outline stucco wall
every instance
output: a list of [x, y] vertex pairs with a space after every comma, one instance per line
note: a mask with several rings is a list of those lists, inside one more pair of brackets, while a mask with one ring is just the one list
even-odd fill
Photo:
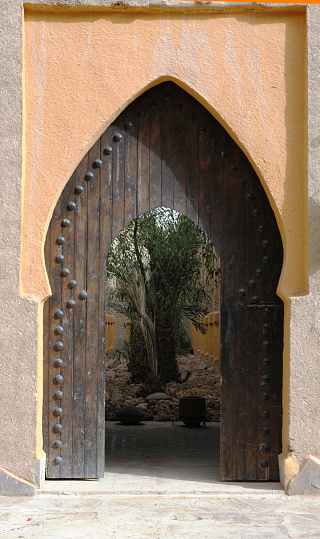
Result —
[[[127, 103], [160, 77], [173, 78], [196, 97], [221, 121], [250, 158], [268, 192], [277, 216], [285, 247], [285, 266], [280, 287], [283, 296], [291, 297], [291, 316], [289, 320], [289, 298], [286, 302], [285, 415], [285, 453], [291, 450], [300, 460], [308, 451], [319, 456], [320, 440], [320, 419], [318, 357], [320, 331], [318, 314], [319, 290], [318, 188], [320, 107], [318, 93], [320, 74], [319, 46], [320, 34], [320, 14], [318, 5], [309, 6], [309, 141], [310, 295], [298, 297], [307, 292], [307, 244], [305, 144], [307, 139], [305, 129], [305, 23], [303, 14], [275, 10], [247, 8], [248, 12], [215, 13], [206, 8], [168, 15], [165, 9], [153, 13], [125, 10], [109, 13], [104, 11], [76, 12], [29, 9], [26, 17], [25, 36], [25, 118], [24, 141], [22, 137], [22, 6], [20, 0], [2, 0], [0, 22], [7, 30], [1, 45], [1, 108], [8, 111], [2, 127], [1, 150], [2, 172], [1, 207], [1, 310], [1, 419], [0, 464], [26, 480], [34, 481], [34, 458], [41, 459], [41, 401], [41, 314], [41, 301], [49, 292], [44, 267], [42, 247], [51, 213], [59, 195], [76, 164], [105, 127]], [[21, 235], [21, 216], [22, 176], [23, 180], [23, 231]], [[78, 4], [112, 4], [106, 0], [75, 3]], [[21, 259], [21, 288], [18, 292]], [[22, 260], [19, 254], [22, 237]]]
[[221, 121], [250, 158], [269, 193], [283, 237], [285, 250], [285, 265], [279, 289], [287, 296], [307, 291], [306, 257], [300, 254], [306, 251], [306, 201], [304, 155], [305, 123], [304, 72], [305, 19], [303, 14], [266, 13], [204, 14], [199, 10], [182, 13], [161, 12], [157, 15], [124, 10], [117, 12], [103, 11], [71, 12], [38, 10], [30, 8], [25, 14], [25, 85], [26, 125], [26, 167], [24, 196], [21, 282], [23, 292], [30, 297], [46, 297], [50, 291], [46, 278], [42, 252], [44, 235], [56, 200], [79, 159], [115, 115], [141, 92], [161, 78], [172, 78], [196, 97]]
[[[199, 99], [225, 126], [249, 157], [264, 184], [276, 214], [284, 243], [284, 267], [279, 288], [286, 305], [285, 368], [289, 373], [289, 297], [307, 291], [306, 220], [306, 165], [304, 141], [306, 137], [305, 96], [305, 17], [302, 13], [260, 12], [219, 14], [197, 11], [178, 12], [164, 11], [155, 14], [131, 11], [46, 11], [30, 8], [25, 13], [25, 81], [26, 159], [23, 219], [21, 283], [24, 295], [41, 299], [50, 293], [44, 268], [43, 247], [47, 226], [57, 199], [77, 162], [121, 109], [146, 88], [160, 80], [171, 78]], [[285, 420], [283, 434], [285, 445], [288, 446], [288, 384], [284, 386]]]
[[0, 377], [0, 466], [32, 482], [34, 477], [34, 465], [36, 454], [37, 399], [38, 323], [38, 306], [36, 301], [20, 297], [19, 289], [21, 229], [22, 123], [22, 9], [21, 2], [16, 0], [3, 0], [0, 6], [0, 26], [6, 30], [1, 33], [0, 78], [1, 82], [0, 93], [1, 125], [0, 153], [1, 173], [0, 206], [1, 223], [0, 232], [0, 259], [1, 263], [0, 284], [0, 326], [1, 330]]
[[320, 457], [320, 370], [319, 366], [320, 348], [320, 244], [319, 240], [320, 206], [320, 97], [319, 93], [320, 81], [320, 5], [313, 5], [308, 7], [308, 158], [308, 201], [309, 223], [309, 289], [310, 293], [306, 296], [293, 298], [291, 304], [291, 322], [290, 385], [289, 404], [290, 408], [289, 429], [289, 449], [298, 455], [299, 462], [307, 452]]

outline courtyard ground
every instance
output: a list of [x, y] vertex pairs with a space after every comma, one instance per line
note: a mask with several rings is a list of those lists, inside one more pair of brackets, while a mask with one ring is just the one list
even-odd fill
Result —
[[149, 539], [176, 538], [227, 539], [234, 538], [249, 539], [320, 538], [320, 499], [315, 497], [286, 497], [281, 491], [270, 493], [266, 491], [262, 493], [229, 495], [225, 493], [200, 495], [182, 494], [178, 495], [140, 494], [97, 495], [75, 494], [41, 494], [32, 499], [10, 498], [0, 498], [0, 536], [12, 539], [41, 538], [53, 539], [62, 538], [75, 539], [82, 538]]
[[165, 538], [200, 539], [273, 539], [320, 538], [320, 497], [287, 497], [279, 483], [222, 483], [219, 477], [219, 425], [214, 423], [195, 429], [189, 429], [180, 423], [151, 422], [138, 426], [128, 426], [106, 422], [106, 468], [104, 478], [99, 480], [46, 481], [44, 488], [33, 498], [0, 498], [0, 536], [12, 539], [42, 538], [53, 539], [68, 538], [160, 539]]

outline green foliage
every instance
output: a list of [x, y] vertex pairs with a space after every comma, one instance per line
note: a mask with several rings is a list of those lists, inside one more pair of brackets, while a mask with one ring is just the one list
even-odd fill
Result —
[[[205, 331], [198, 319], [208, 313], [207, 306], [211, 290], [217, 278], [217, 269], [213, 269], [216, 254], [212, 245], [206, 235], [194, 222], [182, 215], [166, 208], [160, 208], [147, 212], [134, 220], [120, 233], [109, 251], [106, 265], [109, 306], [131, 318], [131, 348], [130, 363], [132, 372], [141, 369], [138, 378], [145, 378], [148, 371], [156, 379], [159, 375], [162, 382], [176, 379], [178, 375], [175, 358], [179, 345], [185, 341], [185, 330], [183, 322], [188, 318], [201, 332]], [[200, 282], [200, 272], [203, 265], [206, 271], [204, 284]]]

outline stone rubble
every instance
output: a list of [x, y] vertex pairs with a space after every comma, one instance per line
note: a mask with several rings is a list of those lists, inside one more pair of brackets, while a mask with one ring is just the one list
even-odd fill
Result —
[[153, 398], [151, 394], [145, 398], [138, 396], [144, 384], [131, 384], [131, 376], [127, 368], [127, 361], [123, 356], [108, 358], [106, 364], [106, 421], [116, 421], [116, 413], [122, 406], [131, 405], [137, 406], [156, 421], [170, 421], [178, 419], [178, 409], [179, 397], [193, 396], [206, 397], [206, 421], [220, 421], [220, 376], [212, 365], [192, 354], [185, 356], [180, 356], [177, 361], [182, 381], [187, 377], [187, 373], [192, 372], [184, 383], [171, 382], [166, 385], [165, 392], [169, 397], [165, 399]]

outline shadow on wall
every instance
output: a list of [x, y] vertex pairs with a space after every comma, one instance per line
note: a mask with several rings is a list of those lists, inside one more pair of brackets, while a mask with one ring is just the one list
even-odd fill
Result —
[[[309, 213], [309, 239], [310, 243], [316, 245], [319, 241], [319, 234], [320, 212], [320, 202], [313, 197], [309, 197], [308, 201]], [[315, 248], [309, 250], [308, 262], [309, 264], [308, 271], [310, 277], [314, 275], [320, 271], [320, 249], [313, 249]], [[315, 192], [315, 197], [317, 194]]]

